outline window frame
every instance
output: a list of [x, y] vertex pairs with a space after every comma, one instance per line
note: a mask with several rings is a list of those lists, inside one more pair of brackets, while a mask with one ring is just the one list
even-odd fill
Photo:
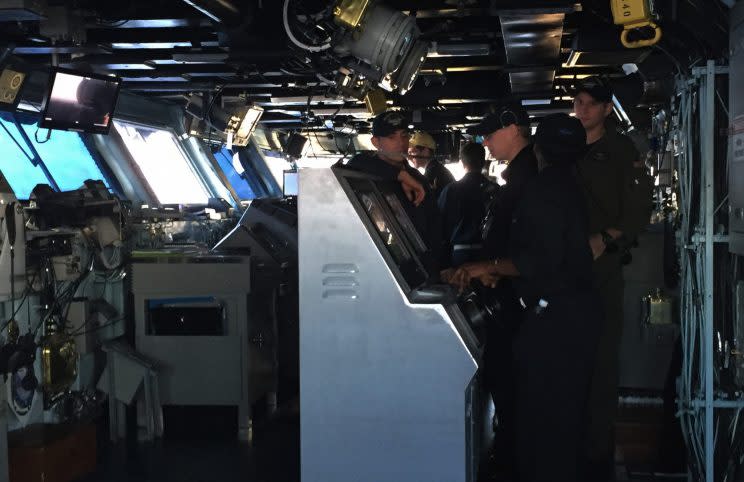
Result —
[[[39, 114], [28, 112], [3, 112], [3, 120], [14, 125], [21, 139], [11, 136], [24, 153], [27, 160], [31, 165], [40, 169], [46, 179], [46, 183], [56, 192], [62, 192], [57, 180], [48, 167], [44, 158], [36, 147], [30, 135], [23, 126], [35, 126], [37, 130], [43, 130], [39, 125]], [[91, 144], [90, 139], [85, 133], [65, 132], [66, 135], [77, 135], [88, 153], [95, 166], [102, 176], [102, 180], [110, 191], [116, 194], [121, 194], [121, 189], [119, 181], [112, 173], [108, 165], [101, 157], [97, 150]], [[3, 130], [0, 135], [11, 135]], [[54, 135], [54, 129], [51, 135]]]
[[165, 131], [173, 136], [174, 143], [189, 169], [208, 197], [206, 203], [176, 203], [189, 206], [207, 206], [210, 198], [216, 197], [212, 187], [189, 154], [188, 150], [182, 145], [182, 141], [173, 127], [159, 123], [146, 123], [128, 116], [117, 116], [112, 120], [113, 125], [108, 136], [114, 136], [115, 141], [119, 146], [119, 150], [123, 156], [123, 160], [127, 162], [131, 170], [137, 178], [138, 182], [151, 199], [140, 201], [159, 206], [173, 206], [175, 203], [165, 203], [161, 202], [147, 177], [141, 169], [115, 124], [119, 122], [149, 129]]

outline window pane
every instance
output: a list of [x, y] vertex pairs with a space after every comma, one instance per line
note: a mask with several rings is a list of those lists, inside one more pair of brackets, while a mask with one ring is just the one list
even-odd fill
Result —
[[[241, 200], [251, 200], [255, 198], [255, 194], [247, 182], [242, 176], [243, 170], [239, 163], [237, 154], [233, 155], [228, 149], [223, 149], [214, 155], [220, 167], [235, 191]], [[237, 172], [239, 167], [241, 173]]]
[[[13, 123], [0, 116], [0, 150], [0, 169], [13, 189], [17, 198], [22, 199], [28, 199], [33, 188], [38, 184], [49, 184], [48, 179], [39, 166], [33, 165], [30, 159], [31, 155], [25, 142]], [[24, 148], [22, 150], [13, 139]], [[7, 128], [10, 134], [3, 127]]]
[[[101, 180], [109, 187], [101, 171], [88, 150], [79, 134], [74, 132], [58, 131], [53, 131], [48, 141], [40, 143], [36, 141], [35, 137], [37, 128], [36, 124], [21, 124], [25, 130], [50, 173], [62, 191], [74, 190], [82, 187], [85, 180]], [[43, 140], [47, 134], [46, 130], [39, 131], [39, 137]]]
[[124, 141], [128, 151], [142, 172], [147, 182], [161, 204], [204, 204], [208, 202], [209, 194], [181, 149], [174, 134], [168, 130], [150, 127], [119, 120], [114, 120], [114, 126]]
[[292, 170], [292, 166], [283, 156], [275, 154], [272, 152], [264, 152], [264, 159], [272, 175], [280, 188], [283, 186], [284, 176], [284, 170]]

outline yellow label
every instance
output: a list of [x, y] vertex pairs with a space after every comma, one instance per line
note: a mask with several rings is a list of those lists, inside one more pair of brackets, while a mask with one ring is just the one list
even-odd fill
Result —
[[24, 73], [15, 71], [10, 69], [5, 69], [0, 76], [0, 102], [8, 104], [13, 104], [23, 83], [25, 77]]
[[615, 24], [622, 25], [641, 23], [646, 23], [650, 18], [650, 13], [647, 2], [646, 0], [612, 0], [611, 6]]
[[336, 19], [336, 22], [347, 26], [351, 28], [356, 28], [359, 24], [369, 4], [369, 0], [340, 0], [334, 9], [334, 15]]
[[377, 115], [383, 112], [387, 109], [386, 97], [384, 93], [380, 90], [370, 90], [365, 97], [365, 104], [367, 109], [369, 113], [373, 115]]

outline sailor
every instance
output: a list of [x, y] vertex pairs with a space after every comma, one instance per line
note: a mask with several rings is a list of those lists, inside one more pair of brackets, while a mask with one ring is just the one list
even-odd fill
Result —
[[445, 187], [455, 181], [452, 173], [440, 162], [435, 157], [437, 145], [434, 139], [429, 133], [421, 131], [417, 131], [412, 136], [409, 143], [408, 153], [409, 161], [418, 169], [423, 169], [429, 187], [437, 199]]
[[500, 257], [466, 265], [455, 273], [450, 282], [463, 289], [474, 277], [487, 284], [497, 284], [500, 278], [512, 278], [524, 316], [513, 345], [515, 373], [515, 412], [516, 454], [518, 477], [521, 482], [584, 481], [579, 465], [584, 446], [585, 413], [592, 370], [591, 363], [595, 356], [598, 327], [597, 319], [601, 318], [601, 304], [594, 290], [593, 260], [588, 241], [588, 222], [584, 195], [576, 179], [574, 166], [585, 149], [586, 133], [579, 121], [563, 113], [545, 117], [537, 129], [534, 149], [538, 162], [538, 175], [528, 182], [514, 213], [507, 257]]

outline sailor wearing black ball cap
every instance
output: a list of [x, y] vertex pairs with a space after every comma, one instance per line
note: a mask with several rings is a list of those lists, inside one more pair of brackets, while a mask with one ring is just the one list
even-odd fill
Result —
[[585, 411], [597, 337], [598, 319], [601, 315], [600, 303], [593, 287], [592, 254], [589, 246], [586, 207], [583, 195], [575, 177], [575, 163], [585, 150], [586, 135], [580, 121], [563, 114], [545, 117], [537, 129], [534, 148], [538, 163], [538, 175], [527, 185], [514, 214], [510, 236], [509, 257], [469, 265], [453, 279], [461, 283], [475, 277], [494, 285], [501, 277], [512, 277], [525, 315], [513, 346], [516, 381], [516, 454], [519, 480], [523, 482], [583, 481], [579, 464], [586, 427]]

